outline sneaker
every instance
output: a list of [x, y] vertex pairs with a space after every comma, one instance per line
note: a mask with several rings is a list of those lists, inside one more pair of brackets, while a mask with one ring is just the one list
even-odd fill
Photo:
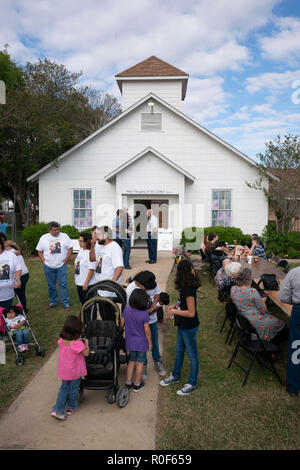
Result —
[[154, 366], [159, 375], [162, 376], [166, 375], [166, 371], [161, 361], [155, 361], [154, 364]]
[[125, 383], [125, 387], [129, 389], [129, 390], [133, 387], [133, 383], [127, 384], [129, 383]]
[[75, 410], [69, 409], [68, 409], [64, 412], [68, 415], [72, 415], [73, 414]]
[[145, 384], [143, 381], [138, 385], [134, 384], [133, 386], [133, 390], [134, 392], [138, 392], [142, 389], [144, 388]]
[[26, 348], [24, 344], [18, 346], [18, 351], [21, 352], [25, 352], [26, 350]]
[[142, 378], [141, 376], [142, 380], [146, 380], [147, 378], [147, 366], [148, 365], [144, 364], [143, 369]]
[[185, 384], [181, 389], [176, 392], [177, 394], [178, 395], [183, 396], [188, 395], [197, 389], [197, 386], [193, 386], [189, 384]]
[[51, 416], [59, 420], [66, 420], [67, 418], [67, 417], [65, 414], [61, 414], [55, 411], [54, 410], [51, 414]]
[[24, 344], [23, 347], [24, 345], [24, 352], [27, 351], [28, 353], [29, 349], [28, 344]]
[[71, 309], [70, 310], [70, 305], [66, 304], [68, 305], [65, 305], [63, 306], [66, 311], [70, 311]]
[[176, 379], [171, 373], [170, 376], [166, 378], [161, 381], [160, 380], [160, 385], [163, 386], [167, 386], [180, 381], [178, 380], [180, 379]]
[[56, 306], [56, 304], [51, 303], [45, 308], [48, 309], [55, 308]]

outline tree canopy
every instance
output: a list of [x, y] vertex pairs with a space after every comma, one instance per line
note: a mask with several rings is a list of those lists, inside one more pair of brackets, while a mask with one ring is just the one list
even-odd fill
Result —
[[6, 105], [0, 105], [0, 154], [1, 158], [0, 175], [0, 194], [15, 201], [23, 217], [24, 224], [27, 219], [28, 199], [32, 200], [31, 209], [31, 222], [35, 222], [37, 205], [37, 185], [28, 185], [26, 181], [28, 177], [78, 143], [119, 114], [121, 110], [117, 99], [104, 92], [99, 92], [89, 87], [80, 87], [80, 78], [83, 73], [75, 73], [68, 71], [64, 65], [51, 61], [46, 58], [35, 63], [28, 63], [23, 67], [18, 66], [9, 56], [7, 49], [0, 51], [0, 78], [6, 82]]
[[[253, 183], [246, 183], [251, 187], [263, 191], [276, 217], [276, 223], [277, 231], [281, 233], [290, 232], [293, 228], [293, 222], [299, 217], [300, 203], [300, 144], [299, 137], [289, 134], [282, 139], [279, 135], [274, 140], [267, 143], [265, 153], [258, 153], [260, 163], [257, 165], [260, 173], [260, 179]], [[269, 180], [269, 186], [264, 185], [265, 180]]]

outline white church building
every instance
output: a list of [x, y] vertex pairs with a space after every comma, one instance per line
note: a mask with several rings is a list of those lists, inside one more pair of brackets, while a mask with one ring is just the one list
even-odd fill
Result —
[[135, 220], [135, 233], [131, 244], [138, 245], [139, 229], [147, 208], [152, 208], [159, 216], [160, 227], [173, 230], [174, 240], [178, 240], [184, 228], [193, 226], [202, 227], [218, 225], [239, 227], [245, 233], [261, 233], [268, 220], [268, 204], [262, 192], [249, 188], [245, 181], [253, 182], [259, 178], [256, 162], [184, 114], [181, 109], [187, 90], [188, 74], [153, 56], [115, 76], [122, 96], [122, 113], [55, 160], [28, 178], [29, 182], [37, 181], [39, 185], [39, 220], [46, 222], [56, 219], [61, 225], [72, 224], [81, 230], [96, 225], [112, 225], [116, 210], [125, 207]]

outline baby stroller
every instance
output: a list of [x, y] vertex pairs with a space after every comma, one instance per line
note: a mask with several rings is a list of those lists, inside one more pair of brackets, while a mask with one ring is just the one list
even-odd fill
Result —
[[[14, 334], [14, 330], [9, 328], [5, 321], [5, 320], [2, 314], [3, 310], [6, 310], [2, 307], [0, 307], [0, 314], [1, 320], [0, 327], [0, 331], [2, 334], [2, 340], [5, 342], [10, 341], [11, 345], [15, 351], [16, 357], [16, 365], [20, 366], [24, 364], [25, 360], [24, 356], [18, 351], [18, 346], [15, 341]], [[25, 318], [26, 322], [26, 326], [29, 330], [31, 334], [32, 338], [34, 342], [28, 343], [29, 346], [35, 346], [36, 356], [45, 356], [45, 349], [41, 349], [41, 348], [37, 340], [28, 320], [21, 304], [17, 297], [17, 302], [16, 306], [22, 309], [21, 315]]]
[[[107, 399], [108, 403], [112, 404], [116, 402], [120, 408], [125, 407], [129, 400], [129, 389], [125, 386], [119, 388], [118, 379], [118, 372], [120, 365], [128, 363], [128, 357], [122, 332], [120, 328], [121, 313], [126, 305], [126, 293], [123, 287], [115, 281], [109, 280], [103, 280], [90, 288], [86, 296], [86, 301], [81, 309], [80, 318], [84, 325], [84, 335], [89, 340], [90, 354], [86, 358], [87, 376], [81, 380], [79, 392], [79, 402], [83, 401], [84, 397], [84, 389], [93, 390], [107, 390]], [[99, 296], [98, 290], [112, 292], [117, 297], [111, 298]], [[102, 315], [108, 305], [111, 314], [111, 318], [102, 319]], [[123, 349], [124, 354], [120, 354], [121, 349]]]

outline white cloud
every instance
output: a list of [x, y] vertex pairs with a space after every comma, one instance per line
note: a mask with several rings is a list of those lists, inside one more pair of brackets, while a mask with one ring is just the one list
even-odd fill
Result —
[[296, 70], [290, 70], [285, 72], [279, 73], [276, 72], [272, 73], [264, 73], [254, 77], [248, 77], [246, 80], [246, 88], [249, 93], [255, 93], [263, 90], [267, 90], [271, 92], [278, 91], [284, 91], [292, 88], [292, 85], [295, 80], [300, 79], [300, 69]]
[[300, 62], [300, 18], [285, 17], [283, 18], [277, 18], [275, 22], [275, 27], [280, 31], [274, 33], [272, 37], [261, 37], [259, 40], [260, 45], [264, 58], [271, 60], [285, 62], [291, 65], [295, 65]]

